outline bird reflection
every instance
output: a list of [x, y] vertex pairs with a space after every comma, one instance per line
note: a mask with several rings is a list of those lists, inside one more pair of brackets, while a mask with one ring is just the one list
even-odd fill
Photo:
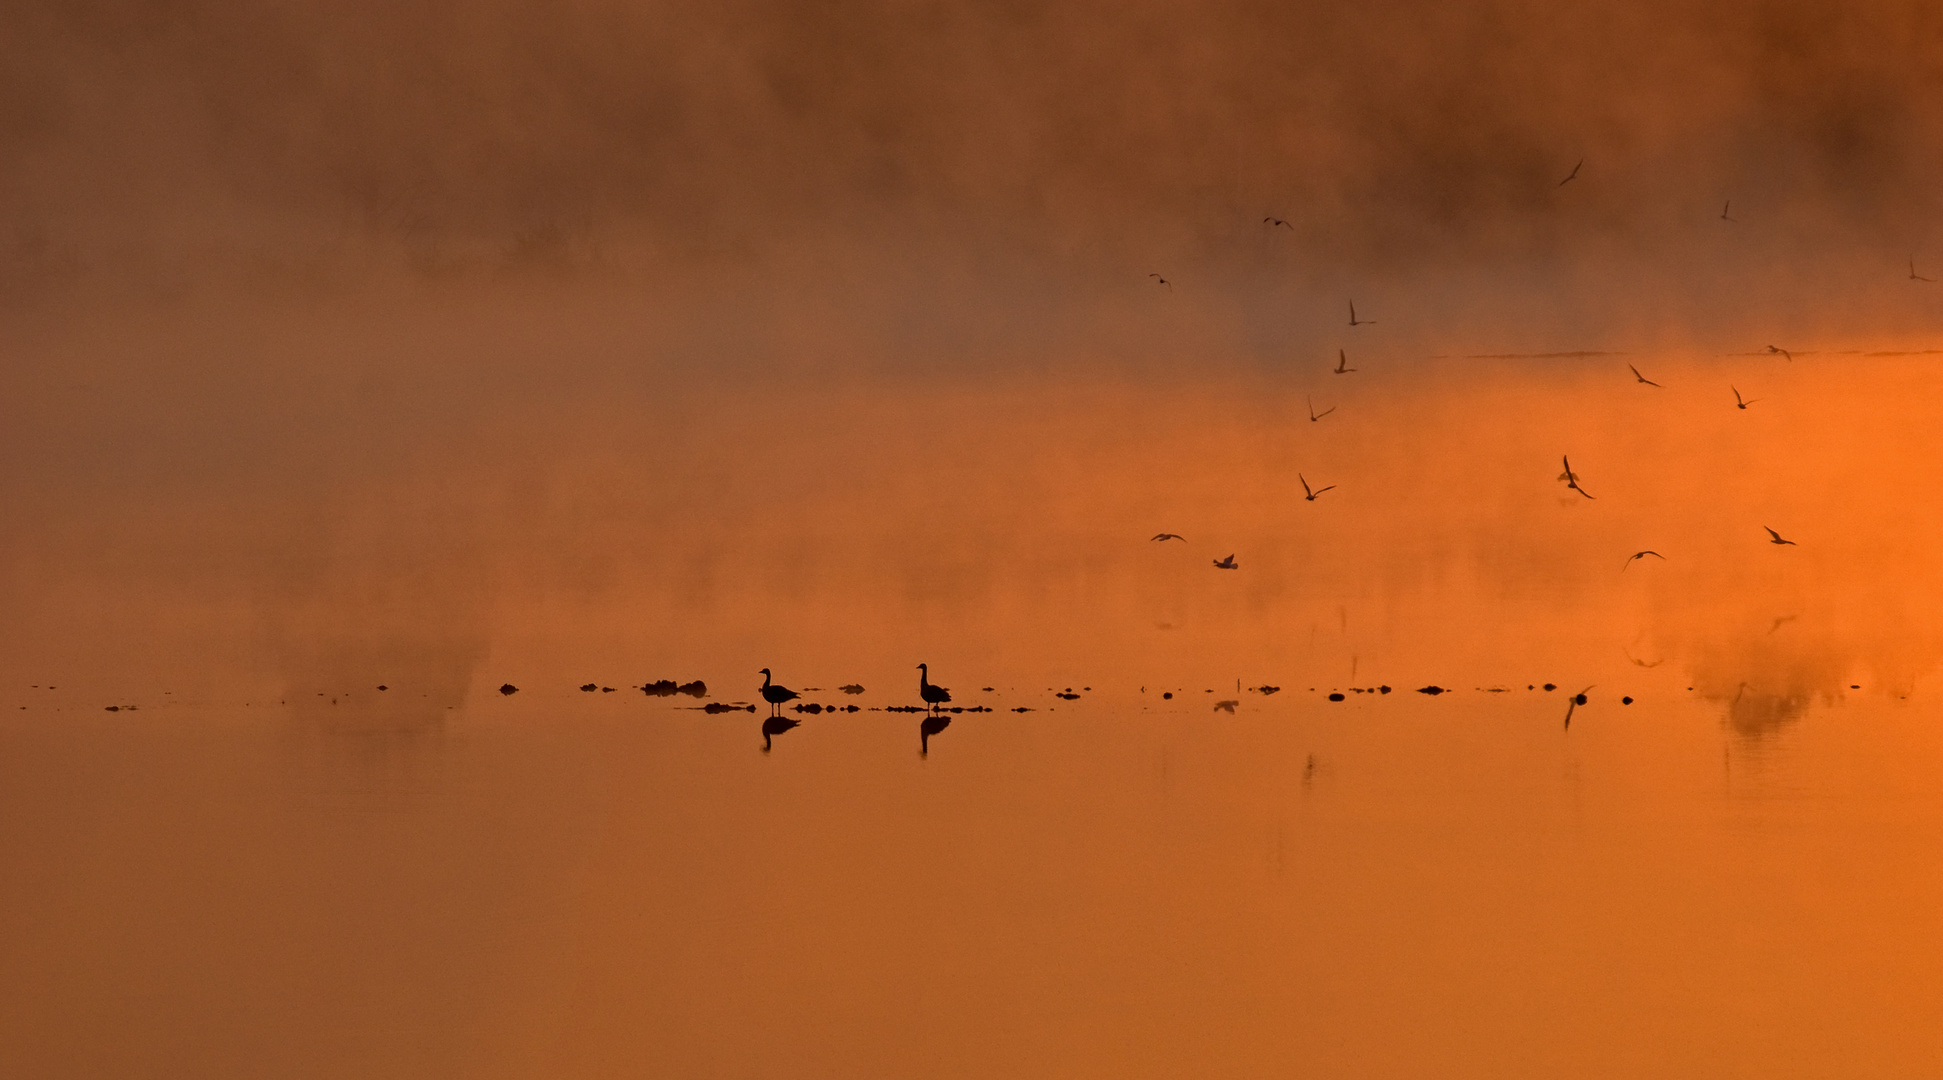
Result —
[[931, 737], [939, 733], [949, 726], [951, 722], [951, 718], [942, 714], [934, 713], [922, 719], [920, 726], [920, 757], [928, 756], [928, 742]]
[[779, 735], [798, 726], [801, 721], [776, 715], [766, 718], [761, 725], [761, 731], [763, 738], [762, 752], [766, 753], [770, 752], [772, 736]]

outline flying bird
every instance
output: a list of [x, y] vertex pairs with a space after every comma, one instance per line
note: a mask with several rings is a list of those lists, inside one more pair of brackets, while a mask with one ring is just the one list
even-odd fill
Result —
[[1637, 369], [1637, 368], [1629, 363], [1628, 365], [1629, 369], [1635, 375], [1637, 382], [1658, 388], [1663, 388], [1660, 384], [1644, 377]]
[[1769, 527], [1763, 527], [1771, 535], [1771, 543], [1778, 545], [1788, 545], [1797, 546], [1794, 541], [1783, 539], [1778, 532]]
[[1635, 561], [1649, 555], [1663, 560], [1666, 558], [1656, 551], [1648, 550], [1644, 550], [1635, 553], [1629, 557], [1622, 566], [1622, 572], [1629, 567]]
[[1936, 280], [1918, 275], [1915, 271], [1912, 254], [1909, 263], [1910, 272], [1909, 277], [1910, 280], [1928, 282], [1933, 282]]
[[1731, 205], [1731, 199], [1723, 204], [1723, 211], [1721, 215], [1721, 219], [1726, 221], [1733, 222], [1737, 220], [1730, 217], [1728, 213], [1728, 209]]
[[1262, 222], [1270, 228], [1279, 227], [1287, 228], [1293, 231], [1292, 226], [1286, 221], [1278, 218], [1270, 217], [1265, 217]]
[[761, 669], [760, 673], [765, 676], [765, 681], [759, 691], [764, 700], [770, 704], [772, 716], [779, 716], [782, 704], [800, 696], [796, 692], [780, 685], [773, 685], [770, 669]]
[[1319, 489], [1312, 490], [1299, 472], [1298, 478], [1304, 488], [1306, 501], [1315, 501], [1319, 495], [1329, 490], [1333, 489], [1336, 485], [1329, 485]]
[[920, 697], [935, 710], [938, 706], [951, 700], [950, 694], [947, 688], [928, 683], [928, 666], [922, 663], [917, 666], [921, 673], [920, 684]]
[[1560, 187], [1576, 178], [1583, 163], [1584, 163], [1582, 158], [1574, 167], [1570, 174], [1560, 182], [1558, 186]]
[[1214, 567], [1224, 569], [1237, 569], [1238, 565], [1235, 560], [1235, 555], [1232, 554], [1223, 559], [1213, 561]]
[[1305, 395], [1305, 399], [1308, 403], [1309, 417], [1312, 422], [1318, 421], [1336, 410], [1336, 407], [1333, 406], [1319, 414], [1314, 411], [1312, 398]]
[[1744, 410], [1751, 404], [1762, 399], [1747, 399], [1743, 400], [1739, 394], [1737, 389], [1730, 385], [1730, 389], [1734, 391], [1738, 408]]
[[1349, 302], [1350, 320], [1349, 324], [1353, 327], [1361, 325], [1374, 325], [1376, 320], [1358, 320], [1352, 298]]
[[1346, 355], [1343, 349], [1339, 349], [1339, 364], [1333, 373], [1340, 374], [1349, 373], [1358, 370], [1347, 368], [1346, 363]]
[[1157, 273], [1150, 273], [1148, 276], [1155, 279], [1159, 285], [1167, 287], [1171, 291], [1172, 286], [1170, 281]]
[[1184, 542], [1184, 538], [1180, 535], [1167, 532], [1163, 532], [1152, 537], [1151, 540], [1154, 541], [1180, 540]]
[[1569, 462], [1569, 455], [1562, 455], [1564, 470], [1558, 478], [1566, 482], [1569, 489], [1578, 491], [1581, 495], [1588, 499], [1595, 498], [1579, 485], [1577, 475], [1571, 470]]
[[1792, 355], [1788, 350], [1772, 345], [1768, 345], [1767, 350], [1769, 353], [1783, 355], [1790, 363], [1792, 360]]

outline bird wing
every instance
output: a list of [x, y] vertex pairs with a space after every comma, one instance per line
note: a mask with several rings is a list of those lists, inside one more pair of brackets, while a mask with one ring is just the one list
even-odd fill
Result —
[[1315, 419], [1319, 419], [1326, 416], [1335, 411], [1337, 407], [1331, 407], [1320, 414], [1316, 414]]
[[1332, 484], [1317, 490], [1313, 493], [1318, 495], [1332, 489], [1336, 486]]
[[1763, 527], [1768, 532], [1769, 532], [1774, 541], [1780, 542], [1782, 539], [1778, 533], [1770, 527]]

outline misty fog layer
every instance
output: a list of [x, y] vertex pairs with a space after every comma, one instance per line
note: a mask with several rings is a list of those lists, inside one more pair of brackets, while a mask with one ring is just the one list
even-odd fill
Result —
[[[12, 4], [0, 18], [0, 188], [8, 221], [7, 291], [34, 291], [53, 277], [133, 275], [154, 285], [210, 271], [318, 279], [609, 266], [674, 277], [700, 268], [862, 257], [871, 279], [948, 263], [975, 277], [1116, 279], [1158, 269], [1238, 288], [1272, 270], [1308, 279], [1466, 272], [1550, 278], [1594, 258], [1723, 289], [1723, 278], [1817, 276], [1775, 260], [1830, 260], [1892, 269], [1933, 240], [1943, 142], [1943, 17], [1923, 3], [1517, 3], [918, 4], [338, 3], [289, 7], [206, 0]], [[1730, 199], [1741, 226], [1737, 253], [1719, 251], [1716, 218]], [[1263, 217], [1288, 221], [1280, 254], [1260, 244]]]
[[[1903, 542], [1909, 470], [1923, 470], [1943, 249], [1931, 251], [1943, 142], [1943, 17], [1921, 4], [1636, 4], [796, 5], [344, 3], [275, 7], [211, 2], [15, 4], [0, 12], [0, 469], [3, 632], [15, 664], [146, 686], [200, 671], [215, 684], [321, 688], [414, 671], [427, 710], [456, 701], [496, 663], [554, 673], [570, 655], [659, 656], [700, 667], [798, 647], [874, 657], [928, 619], [941, 643], [1006, 666], [1063, 655], [1015, 626], [1059, 627], [1076, 660], [1191, 668], [1219, 660], [1318, 673], [1401, 656], [1513, 679], [1532, 662], [1665, 644], [1720, 701], [1812, 701], [1872, 662], [1904, 689], [1933, 663], [1935, 629], [1897, 579], [1930, 580], [1930, 555]], [[1798, 525], [1840, 504], [1849, 516], [1768, 565], [1734, 546], [1791, 507]], [[1630, 469], [1638, 489], [1567, 509], [1549, 478], [1568, 449], [1603, 483]], [[1605, 583], [1619, 549], [1671, 537], [1708, 554]], [[1503, 600], [1505, 634], [1451, 646], [1439, 620], [1471, 621]], [[1162, 569], [1139, 538], [1167, 528], [1193, 536], [1195, 557]], [[1672, 388], [1658, 405], [1630, 395], [1624, 362], [1646, 365]], [[1342, 485], [1323, 505], [1290, 503], [1310, 469]], [[801, 644], [800, 622], [838, 612], [854, 629]], [[1245, 553], [1237, 580], [1184, 576], [1222, 554]], [[1759, 411], [1715, 413], [1736, 382]], [[1888, 397], [1904, 425], [1871, 414]]]

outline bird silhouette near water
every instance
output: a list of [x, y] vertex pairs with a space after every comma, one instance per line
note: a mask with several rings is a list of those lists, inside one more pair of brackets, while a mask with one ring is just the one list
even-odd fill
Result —
[[1595, 498], [1579, 485], [1577, 474], [1570, 468], [1569, 455], [1562, 455], [1564, 470], [1557, 478], [1566, 482], [1568, 489], [1576, 491], [1587, 499]]
[[798, 693], [780, 685], [773, 684], [770, 670], [766, 668], [760, 671], [766, 678], [759, 692], [763, 698], [771, 707], [771, 716], [779, 716], [782, 704], [788, 701], [799, 697]]
[[1224, 559], [1213, 560], [1213, 564], [1216, 568], [1227, 569], [1237, 569], [1238, 567], [1234, 554], [1231, 554]]
[[917, 666], [921, 673], [920, 682], [920, 697], [935, 711], [937, 707], [952, 700], [947, 688], [931, 684], [928, 679], [928, 668], [927, 664], [922, 663]]
[[1568, 705], [1568, 709], [1564, 719], [1564, 728], [1568, 731], [1575, 708], [1587, 702], [1587, 693], [1595, 687], [1589, 686], [1570, 698]]

